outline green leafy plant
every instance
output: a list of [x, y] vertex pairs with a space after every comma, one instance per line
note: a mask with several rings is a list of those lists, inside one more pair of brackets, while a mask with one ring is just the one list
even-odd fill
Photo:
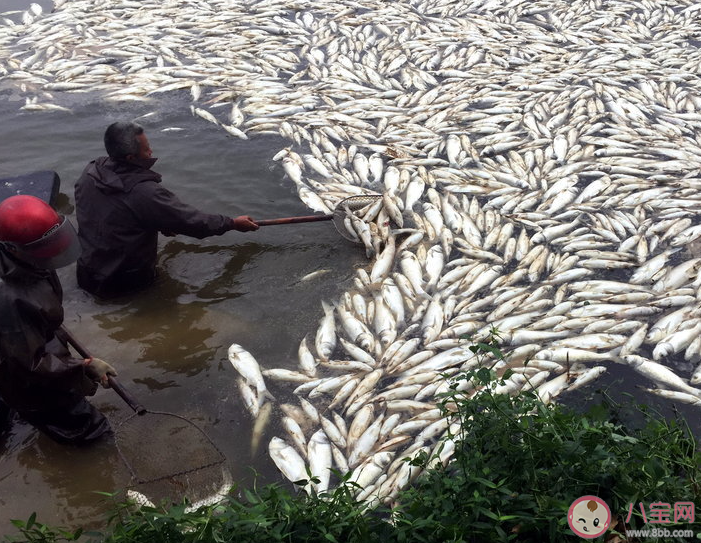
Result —
[[[353, 498], [358, 486], [349, 482], [350, 474], [335, 473], [341, 483], [330, 493], [293, 493], [288, 485], [275, 484], [232, 492], [222, 503], [189, 511], [186, 503], [136, 508], [133, 503], [119, 501], [115, 495], [103, 493], [115, 502], [104, 533], [57, 530], [36, 522], [35, 514], [26, 521], [12, 521], [22, 535], [5, 539], [18, 542], [47, 543], [76, 540], [113, 543], [267, 542], [360, 543], [385, 542], [543, 542], [582, 541], [568, 528], [567, 515], [571, 502], [584, 495], [596, 495], [608, 504], [614, 517], [626, 516], [629, 504], [683, 501], [701, 502], [701, 460], [693, 434], [681, 418], [669, 421], [642, 406], [632, 407], [644, 416], [645, 423], [631, 429], [622, 423], [624, 409], [606, 397], [582, 414], [564, 406], [543, 404], [533, 391], [511, 396], [502, 392], [511, 372], [502, 372], [504, 356], [494, 333], [488, 340], [470, 347], [479, 360], [472, 370], [452, 377], [450, 390], [441, 401], [445, 415], [458, 422], [451, 437], [456, 446], [451, 460], [446, 466], [424, 453], [410, 462], [425, 469], [423, 475], [393, 501], [391, 510], [387, 505], [371, 508]], [[640, 510], [634, 508], [627, 528], [645, 528]], [[629, 541], [624, 533], [607, 532], [608, 541]], [[698, 524], [686, 524], [666, 528], [701, 530]], [[307, 486], [307, 479], [294, 484]], [[618, 532], [625, 530], [619, 521]]]
[[36, 521], [36, 514], [32, 512], [27, 521], [15, 520], [10, 521], [17, 528], [24, 538], [23, 541], [29, 541], [39, 543], [50, 543], [66, 541], [77, 541], [84, 532], [80, 528], [74, 531], [52, 528]]
[[[667, 421], [639, 405], [648, 423], [633, 432], [616, 421], [622, 407], [609, 400], [593, 406], [584, 414], [561, 406], [543, 404], [535, 393], [530, 391], [513, 396], [494, 393], [495, 386], [503, 385], [510, 371], [497, 378], [492, 365], [460, 375], [442, 402], [444, 410], [457, 413], [461, 422], [453, 461], [446, 467], [431, 470], [403, 495], [402, 517], [408, 526], [430, 517], [433, 521], [416, 535], [418, 541], [580, 541], [569, 529], [566, 516], [573, 500], [585, 495], [596, 495], [608, 503], [613, 515], [626, 515], [630, 503], [665, 501], [699, 501], [701, 494], [699, 479], [701, 461], [693, 435], [683, 419]], [[489, 342], [473, 346], [473, 352], [496, 361], [504, 359], [493, 337]], [[466, 394], [457, 391], [464, 380], [477, 385], [478, 394]], [[642, 513], [634, 509], [629, 528], [643, 528]], [[668, 526], [670, 530], [691, 527], [687, 525]]]

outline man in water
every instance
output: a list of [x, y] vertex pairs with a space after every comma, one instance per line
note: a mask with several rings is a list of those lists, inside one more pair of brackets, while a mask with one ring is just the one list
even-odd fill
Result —
[[92, 442], [110, 431], [109, 421], [84, 398], [95, 394], [98, 382], [109, 388], [108, 375], [117, 376], [114, 367], [99, 359], [73, 359], [59, 331], [63, 321], [62, 289], [55, 270], [75, 261], [80, 251], [76, 234], [69, 220], [57, 214], [44, 200], [28, 195], [17, 195], [0, 202], [0, 426], [5, 426], [13, 408], [25, 420], [55, 440], [63, 443], [82, 444]]
[[222, 215], [204, 213], [182, 202], [161, 184], [161, 176], [150, 169], [156, 161], [142, 126], [129, 122], [118, 122], [110, 125], [103, 136], [108, 157], [101, 157], [89, 163], [75, 185], [76, 211], [79, 229], [78, 234], [82, 251], [77, 266], [77, 279], [80, 287], [101, 298], [109, 298], [129, 293], [149, 285], [156, 278], [157, 242], [159, 232], [169, 235], [182, 234], [200, 239], [234, 230], [245, 232], [259, 229], [257, 224], [248, 216], [232, 218]]

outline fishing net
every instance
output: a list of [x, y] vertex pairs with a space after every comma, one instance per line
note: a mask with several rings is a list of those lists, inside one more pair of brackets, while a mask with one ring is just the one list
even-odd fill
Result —
[[131, 485], [131, 489], [136, 490], [154, 504], [167, 503], [180, 503], [185, 498], [193, 509], [203, 505], [209, 505], [221, 501], [233, 485], [233, 479], [227, 468], [220, 464], [203, 469], [199, 469], [186, 474], [177, 475], [151, 482]]
[[186, 476], [190, 478], [220, 479], [220, 468], [226, 458], [209, 437], [193, 422], [181, 416], [171, 413], [147, 411], [143, 415], [133, 414], [115, 427], [115, 438], [118, 451], [136, 483], [145, 484]]
[[350, 241], [359, 242], [360, 240], [353, 231], [348, 229], [345, 222], [349, 215], [349, 212], [355, 214], [358, 218], [362, 219], [365, 212], [381, 198], [381, 195], [359, 195], [346, 198], [339, 202], [335, 208], [333, 214], [333, 223], [338, 232], [345, 238]]
[[[347, 240], [358, 243], [362, 241], [355, 230], [348, 222], [351, 213], [365, 222], [372, 222], [377, 220], [378, 200], [382, 199], [382, 195], [376, 194], [368, 194], [349, 197], [342, 200], [336, 205], [332, 217], [336, 230]], [[396, 232], [406, 233], [417, 228], [416, 224], [412, 218], [406, 214], [403, 214], [403, 223], [402, 228]], [[398, 226], [388, 222], [388, 223], [383, 226], [389, 226], [392, 230]]]

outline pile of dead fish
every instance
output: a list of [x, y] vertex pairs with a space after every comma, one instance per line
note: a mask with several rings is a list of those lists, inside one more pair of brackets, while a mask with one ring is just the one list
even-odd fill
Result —
[[[417, 469], [401, 460], [421, 452], [436, 453], [435, 462], [447, 462], [455, 443], [448, 437], [456, 422], [441, 415], [437, 404], [457, 373], [484, 365], [514, 372], [497, 391], [512, 394], [534, 388], [544, 401], [592, 381], [614, 365], [626, 365], [648, 378], [655, 394], [700, 405], [701, 370], [695, 368], [701, 351], [701, 261], [694, 243], [701, 235], [701, 17], [701, 4], [692, 1], [514, 0], [325, 1], [145, 0], [73, 0], [44, 15], [36, 5], [17, 23], [0, 26], [0, 75], [25, 95], [25, 110], [61, 109], [63, 93], [97, 93], [106, 100], [155, 101], [166, 92], [190, 91], [193, 113], [241, 139], [259, 133], [280, 133], [292, 144], [276, 155], [303, 200], [313, 211], [332, 212], [347, 196], [377, 195], [362, 211], [345, 213], [340, 226], [364, 245], [370, 264], [337, 300], [324, 301], [320, 326], [300, 343], [298, 368], [263, 369], [244, 347], [232, 344], [228, 356], [241, 375], [240, 392], [252, 415], [262, 421], [270, 415], [272, 403], [267, 383], [294, 388], [296, 402], [279, 405], [286, 434], [269, 442], [270, 456], [289, 480], [306, 479], [308, 465], [320, 492], [332, 485], [329, 468], [353, 469], [363, 497], [390, 498], [417, 475]], [[476, 355], [468, 347], [495, 329], [502, 338], [506, 360]], [[481, 389], [461, 380], [456, 391], [468, 397]]]

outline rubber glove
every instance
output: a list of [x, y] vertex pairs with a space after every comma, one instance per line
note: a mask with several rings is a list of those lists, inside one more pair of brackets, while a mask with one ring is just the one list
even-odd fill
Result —
[[259, 227], [255, 222], [250, 216], [244, 215], [231, 219], [232, 223], [232, 229], [235, 230], [244, 232], [249, 231], [256, 231]]
[[113, 376], [118, 376], [115, 368], [105, 361], [98, 358], [93, 357], [85, 360], [86, 374], [92, 379], [100, 383], [105, 388], [109, 388], [108, 375]]

